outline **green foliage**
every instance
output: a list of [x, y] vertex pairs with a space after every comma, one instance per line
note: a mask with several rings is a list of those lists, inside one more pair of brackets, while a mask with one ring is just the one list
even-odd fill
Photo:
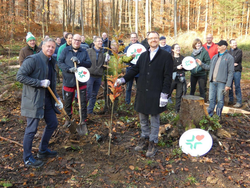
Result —
[[232, 114], [228, 114], [232, 117], [242, 116], [242, 114], [234, 113]]
[[195, 177], [191, 176], [190, 176], [186, 178], [185, 182], [189, 182], [190, 184], [191, 185], [197, 183], [197, 181]]
[[[0, 181], [0, 186], [3, 186], [5, 188], [12, 187], [13, 186], [12, 183], [11, 183], [8, 181]], [[1, 178], [1, 180], [2, 180], [2, 179]]]
[[23, 85], [23, 84], [17, 81], [16, 81], [12, 87], [14, 88], [12, 89], [22, 89]]
[[222, 127], [220, 123], [219, 124], [220, 117], [216, 115], [213, 115], [213, 117], [208, 116], [204, 116], [202, 120], [199, 123], [199, 124], [202, 130], [203, 129], [209, 131], [211, 130], [212, 131], [218, 130], [217, 129]]
[[165, 112], [161, 113], [160, 115], [160, 119], [161, 123], [165, 123], [163, 124], [168, 123], [169, 123], [173, 121], [176, 117], [176, 114], [172, 111], [171, 111], [167, 113]]
[[182, 152], [181, 148], [174, 148], [172, 151], [172, 155], [175, 156], [181, 157], [182, 153]]
[[137, 117], [130, 117], [126, 116], [122, 116], [119, 118], [122, 122], [126, 123], [130, 123], [137, 120]]
[[100, 110], [104, 107], [105, 103], [105, 100], [97, 100], [94, 107], [94, 111], [99, 110]]
[[93, 39], [91, 38], [85, 38], [85, 44], [86, 42], [89, 46], [93, 41]]
[[122, 111], [132, 115], [134, 114], [134, 108], [133, 103], [129, 104], [125, 104], [125, 102], [121, 103], [123, 104], [119, 104], [118, 109], [120, 111]]
[[158, 142], [158, 146], [164, 147], [166, 144], [163, 140], [161, 140]]

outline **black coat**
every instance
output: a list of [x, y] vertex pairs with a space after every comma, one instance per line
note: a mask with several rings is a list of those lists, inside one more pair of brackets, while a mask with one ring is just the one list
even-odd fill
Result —
[[160, 94], [163, 93], [169, 94], [172, 80], [173, 65], [173, 61], [171, 55], [167, 52], [159, 48], [151, 62], [150, 59], [150, 53], [151, 52], [147, 51], [141, 54], [137, 62], [136, 66], [132, 67], [128, 73], [124, 77], [126, 82], [133, 78], [139, 73], [140, 75], [137, 82], [137, 92], [135, 102], [135, 110], [140, 113], [151, 115], [156, 115], [164, 111], [165, 111], [166, 107], [159, 107]]
[[231, 49], [229, 50], [229, 54], [231, 54], [234, 58], [234, 63], [236, 63], [239, 65], [235, 66], [234, 67], [234, 71], [237, 72], [237, 71], [242, 72], [242, 50], [241, 50], [237, 48], [233, 50]]

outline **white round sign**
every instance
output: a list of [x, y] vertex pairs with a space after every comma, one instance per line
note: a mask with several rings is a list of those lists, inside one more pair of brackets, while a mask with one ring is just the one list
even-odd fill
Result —
[[183, 133], [179, 140], [179, 145], [183, 152], [192, 156], [200, 156], [204, 155], [209, 152], [212, 147], [213, 143], [213, 140], [210, 134], [206, 131], [201, 129], [195, 128], [196, 129], [191, 129]]
[[77, 72], [75, 72], [76, 79], [81, 82], [87, 82], [89, 80], [90, 76], [90, 74], [87, 68], [83, 67], [78, 67], [77, 70]]
[[189, 56], [185, 57], [182, 61], [183, 68], [187, 70], [191, 70], [197, 66], [196, 61], [193, 57]]
[[146, 51], [146, 49], [143, 45], [136, 43], [137, 44], [132, 44], [128, 49], [126, 55], [129, 56], [133, 55], [134, 54], [136, 55], [132, 61], [129, 63], [136, 64], [138, 59], [139, 59], [139, 57], [141, 54], [142, 53]]

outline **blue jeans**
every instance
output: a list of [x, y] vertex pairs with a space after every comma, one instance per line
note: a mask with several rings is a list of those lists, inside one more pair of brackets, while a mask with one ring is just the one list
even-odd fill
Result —
[[[58, 123], [57, 119], [56, 114], [52, 106], [51, 102], [46, 102], [45, 107], [44, 114], [44, 118], [47, 125], [44, 130], [44, 131], [39, 148], [39, 150], [46, 150], [48, 147], [49, 141], [54, 131], [57, 127]], [[40, 120], [39, 118], [31, 118], [27, 117], [27, 128], [26, 126], [23, 142], [23, 150], [24, 148], [23, 155], [23, 159], [24, 161], [28, 159], [32, 154], [32, 145], [33, 139], [37, 131], [38, 124]]]
[[101, 84], [102, 78], [103, 77], [94, 78], [96, 77], [90, 77], [90, 78], [87, 83], [87, 94], [88, 102], [87, 113], [89, 114], [93, 113], [93, 111], [95, 104], [97, 95]]
[[[125, 100], [126, 104], [130, 104], [131, 100], [131, 95], [133, 83], [134, 79], [132, 79], [127, 82], [126, 93]], [[139, 77], [135, 77], [136, 83], [138, 78]]]
[[208, 114], [212, 117], [214, 113], [214, 109], [216, 104], [216, 99], [217, 101], [216, 113], [220, 118], [224, 104], [224, 98], [223, 91], [225, 88], [225, 83], [215, 82], [210, 82], [209, 91], [209, 107], [207, 108]]
[[150, 126], [149, 123], [149, 115], [144, 114], [140, 113], [139, 114], [141, 129], [141, 137], [148, 138], [149, 138], [149, 141], [154, 141], [154, 143], [158, 143], [158, 137], [160, 122], [160, 114], [155, 115], [151, 115], [150, 122]]
[[233, 83], [234, 81], [235, 89], [235, 93], [237, 101], [237, 103], [242, 104], [242, 97], [240, 84], [241, 76], [241, 72], [237, 71], [239, 72], [234, 72], [233, 81], [232, 80], [231, 90], [229, 90], [229, 100], [230, 102], [234, 102], [233, 87]]

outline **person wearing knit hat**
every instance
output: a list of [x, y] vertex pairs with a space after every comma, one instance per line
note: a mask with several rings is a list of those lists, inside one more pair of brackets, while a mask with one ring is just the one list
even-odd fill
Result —
[[41, 51], [41, 48], [36, 45], [36, 40], [34, 36], [31, 32], [28, 32], [26, 36], [26, 40], [27, 46], [21, 49], [19, 55], [19, 63], [21, 67], [22, 63], [26, 57], [30, 55], [35, 54]]

